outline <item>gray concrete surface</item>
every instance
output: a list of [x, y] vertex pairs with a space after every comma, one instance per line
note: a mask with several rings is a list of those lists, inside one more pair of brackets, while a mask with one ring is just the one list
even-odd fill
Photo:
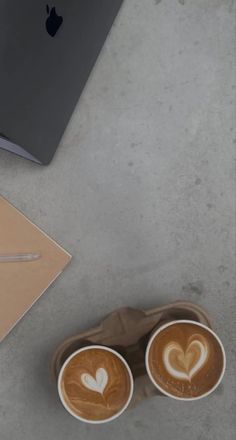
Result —
[[[234, 440], [236, 432], [234, 416], [235, 404], [235, 182], [234, 160], [235, 156], [235, 0], [125, 0], [124, 5], [89, 81], [54, 160], [50, 166], [44, 168], [0, 151], [0, 192], [69, 250], [75, 256], [70, 266], [4, 341], [0, 347], [0, 440], [75, 440], [80, 439], [147, 440]], [[54, 349], [64, 338], [80, 329], [86, 329], [116, 307], [129, 305], [147, 308], [158, 303], [166, 303], [179, 298], [190, 299], [207, 308], [226, 347], [228, 365], [224, 383], [212, 397], [193, 403], [185, 403], [159, 398], [147, 401], [112, 424], [95, 428], [77, 422], [62, 409], [49, 375], [49, 363]]]

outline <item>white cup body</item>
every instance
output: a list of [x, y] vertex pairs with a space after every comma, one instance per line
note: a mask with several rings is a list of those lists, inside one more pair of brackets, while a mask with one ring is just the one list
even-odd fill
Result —
[[[133, 395], [134, 385], [133, 375], [129, 366], [125, 359], [116, 351], [108, 347], [96, 345], [92, 345], [90, 346], [81, 348], [70, 355], [66, 360], [62, 366], [59, 374], [57, 384], [58, 392], [61, 402], [66, 410], [76, 419], [89, 424], [102, 424], [107, 423], [116, 419], [126, 410], [129, 405]], [[80, 353], [84, 351], [90, 350], [93, 349], [99, 349], [111, 352], [121, 360], [126, 368], [129, 375], [130, 381], [130, 393], [126, 403], [125, 404], [118, 413], [107, 419], [103, 420], [98, 420], [94, 421], [83, 418], [74, 413], [72, 409], [68, 405], [65, 401], [61, 390], [61, 386], [60, 386], [63, 374], [66, 367], [73, 357]]]
[[[165, 324], [157, 329], [152, 335], [148, 343], [146, 350], [145, 359], [146, 369], [149, 377], [152, 382], [157, 389], [162, 393], [167, 396], [177, 400], [188, 401], [198, 400], [203, 398], [209, 395], [218, 387], [222, 380], [225, 372], [226, 366], [226, 357], [224, 347], [221, 341], [215, 332], [207, 326], [195, 321], [189, 320], [176, 320]], [[185, 323], [193, 324], [205, 329], [215, 337], [221, 347], [223, 359], [223, 366], [221, 374], [216, 384], [207, 392], [200, 396], [187, 398], [174, 396], [174, 395], [169, 393], [165, 390], [157, 383], [153, 377], [149, 367], [149, 355], [150, 349], [155, 338], [155, 337], [165, 329], [175, 324], [180, 324]]]

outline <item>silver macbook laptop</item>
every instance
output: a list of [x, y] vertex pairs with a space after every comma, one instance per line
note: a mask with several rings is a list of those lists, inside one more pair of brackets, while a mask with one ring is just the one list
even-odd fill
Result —
[[0, 4], [0, 147], [42, 164], [48, 164], [52, 158], [84, 86], [123, 0], [55, 0], [52, 4], [42, 0], [2, 0]]

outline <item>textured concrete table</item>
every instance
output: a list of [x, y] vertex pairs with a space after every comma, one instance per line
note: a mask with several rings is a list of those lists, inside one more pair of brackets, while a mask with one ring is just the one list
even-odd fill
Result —
[[[234, 440], [236, 431], [234, 418], [235, 400], [235, 266], [235, 188], [234, 184], [235, 116], [235, 0], [126, 0], [77, 108], [54, 160], [49, 167], [41, 167], [0, 151], [0, 192], [69, 250], [74, 256], [71, 265], [17, 326], [0, 346], [0, 440], [76, 440], [80, 439], [147, 440]], [[130, 305], [146, 308], [180, 298], [195, 301], [208, 309], [215, 323], [215, 327], [227, 348], [228, 366], [224, 383], [212, 397], [193, 403], [184, 403], [164, 398], [156, 398], [144, 403], [113, 423], [105, 426], [91, 427], [76, 421], [64, 411], [58, 400], [49, 375], [49, 365], [52, 352], [62, 339], [80, 329], [86, 329], [116, 307]]]

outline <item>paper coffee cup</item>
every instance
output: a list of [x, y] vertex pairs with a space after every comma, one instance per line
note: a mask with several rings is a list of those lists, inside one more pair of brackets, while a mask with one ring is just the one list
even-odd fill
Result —
[[128, 407], [133, 396], [134, 382], [131, 370], [124, 358], [116, 351], [108, 347], [96, 345], [91, 345], [80, 349], [71, 354], [62, 366], [58, 378], [58, 391], [60, 399], [65, 409], [75, 418], [86, 423], [95, 424], [100, 424], [109, 422], [119, 417]]
[[190, 320], [175, 320], [167, 323], [159, 327], [152, 335], [147, 345], [145, 359], [146, 369], [149, 377], [155, 387], [165, 395], [174, 399], [187, 401], [198, 400], [211, 394], [218, 387], [222, 380], [226, 369], [226, 357], [224, 348], [221, 341], [215, 332], [206, 326], [198, 322]]

